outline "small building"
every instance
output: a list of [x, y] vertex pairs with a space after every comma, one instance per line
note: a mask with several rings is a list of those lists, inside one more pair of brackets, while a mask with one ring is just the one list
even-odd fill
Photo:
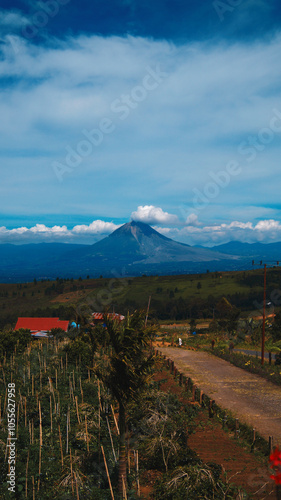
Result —
[[104, 317], [105, 315], [109, 317], [111, 319], [116, 320], [120, 322], [124, 320], [125, 318], [125, 316], [115, 313], [105, 313], [96, 312], [92, 313], [92, 318], [93, 322], [91, 323], [94, 325], [99, 324], [103, 324], [104, 322]]
[[63, 321], [59, 320], [59, 318], [45, 318], [23, 317], [19, 317], [14, 330], [23, 329], [30, 330], [31, 334], [35, 337], [46, 337], [47, 335], [52, 329], [59, 328], [66, 332], [68, 331], [69, 327], [69, 320]]

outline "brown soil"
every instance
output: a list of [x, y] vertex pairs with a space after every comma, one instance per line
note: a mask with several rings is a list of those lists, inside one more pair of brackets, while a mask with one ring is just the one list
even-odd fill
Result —
[[[196, 428], [194, 433], [189, 436], [188, 441], [188, 446], [195, 451], [204, 462], [212, 462], [221, 465], [225, 471], [226, 480], [241, 487], [255, 499], [263, 500], [274, 499], [275, 495], [274, 483], [269, 477], [269, 472], [266, 459], [262, 460], [249, 452], [228, 433], [222, 429], [221, 425], [214, 419], [210, 419], [206, 410], [200, 409], [199, 415], [196, 419]], [[161, 384], [161, 390], [177, 394], [180, 400], [186, 404], [194, 404], [187, 398], [187, 394], [184, 391], [177, 383], [174, 378], [168, 371], [165, 370], [154, 375], [156, 381], [168, 379]], [[152, 492], [152, 486], [146, 491], [142, 490], [143, 494]]]

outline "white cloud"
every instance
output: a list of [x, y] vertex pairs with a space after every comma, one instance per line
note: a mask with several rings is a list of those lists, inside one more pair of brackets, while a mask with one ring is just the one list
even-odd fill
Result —
[[22, 227], [12, 229], [8, 229], [4, 226], [0, 227], [0, 243], [12, 243], [19, 244], [28, 243], [51, 242], [78, 243], [82, 243], [89, 244], [93, 243], [112, 232], [120, 226], [110, 222], [106, 222], [99, 220], [97, 220], [88, 225], [75, 225], [72, 229], [68, 229], [66, 225], [60, 226], [56, 225], [51, 227], [39, 223], [30, 228]]
[[[136, 37], [119, 37], [79, 36], [39, 46], [17, 36], [20, 52], [13, 51], [11, 40], [1, 45], [0, 70], [3, 80], [0, 98], [0, 142], [1, 158], [0, 213], [19, 212], [34, 213], [34, 207], [43, 214], [54, 213], [55, 206], [59, 213], [101, 214], [105, 217], [126, 217], [133, 202], [140, 206], [134, 214], [138, 219], [153, 224], [178, 225], [178, 218], [160, 208], [166, 204], [171, 212], [178, 213], [180, 204], [192, 207], [195, 187], [203, 193], [207, 185], [214, 181], [210, 175], [224, 170], [229, 162], [236, 159], [241, 167], [241, 174], [232, 177], [225, 187], [219, 187], [216, 199], [211, 198], [199, 214], [207, 227], [215, 220], [222, 221], [222, 211], [228, 224], [235, 219], [244, 221], [276, 216], [271, 214], [239, 216], [247, 206], [279, 204], [280, 164], [279, 146], [281, 133], [276, 132], [269, 144], [262, 144], [262, 150], [256, 150], [256, 160], [248, 163], [249, 155], [238, 153], [239, 144], [251, 137], [257, 138], [260, 131], [269, 127], [273, 117], [273, 108], [281, 112], [280, 101], [281, 68], [279, 61], [281, 38], [279, 33], [274, 39], [254, 43], [216, 44], [192, 43], [175, 46], [164, 41], [157, 41]], [[65, 162], [67, 146], [75, 149], [85, 137], [82, 130], [98, 129], [103, 118], [110, 118], [115, 128], [111, 134], [104, 133], [99, 145], [64, 177], [63, 186], [58, 182], [52, 167], [53, 161]], [[144, 98], [133, 90], [142, 86], [149, 66], [155, 72], [157, 67], [167, 75], [155, 89], [147, 92]], [[121, 113], [112, 111], [112, 103], [125, 97], [132, 99], [132, 93], [141, 98], [127, 106], [128, 116], [122, 121]], [[188, 217], [186, 234], [209, 234], [199, 225], [196, 215]], [[73, 235], [95, 233], [95, 228], [78, 227]], [[275, 117], [274, 125], [280, 127], [281, 119]], [[14, 17], [8, 22], [17, 24], [20, 18]], [[238, 214], [229, 210], [236, 205]], [[244, 229], [232, 227], [231, 232]], [[2, 16], [2, 24], [9, 21]]]
[[72, 229], [72, 233], [77, 234], [108, 234], [112, 232], [121, 226], [118, 226], [111, 222], [105, 222], [101, 220], [97, 220], [92, 222], [89, 226], [85, 225], [77, 225]]
[[[155, 224], [154, 229], [164, 235], [175, 240], [192, 245], [212, 246], [236, 240], [250, 243], [259, 242], [268, 243], [281, 241], [281, 223], [273, 219], [262, 220], [254, 224], [250, 222], [233, 221], [229, 223], [203, 225], [196, 217], [190, 219], [191, 224], [186, 221], [185, 226], [179, 223], [176, 227], [174, 216], [165, 212], [160, 207], [140, 206], [137, 211], [132, 214], [139, 214], [139, 219], [131, 217], [135, 220], [151, 224]], [[18, 228], [8, 229], [4, 226], [0, 227], [0, 243], [12, 243], [17, 244], [47, 242], [58, 242], [84, 244], [92, 244], [113, 232], [121, 226], [109, 221], [96, 220], [90, 224], [77, 225], [70, 229], [65, 225], [61, 226], [56, 225], [51, 227], [39, 223], [29, 228], [23, 226]], [[173, 220], [173, 225], [169, 227], [164, 226], [172, 222]], [[149, 223], [147, 218], [154, 221]]]
[[198, 216], [195, 214], [193, 213], [189, 215], [186, 220], [186, 225], [191, 226], [197, 226], [199, 225]]
[[143, 222], [149, 224], [177, 224], [179, 221], [177, 216], [163, 211], [162, 208], [151, 205], [147, 205], [143, 206], [139, 206], [137, 211], [132, 212], [131, 217], [132, 220]]
[[2, 9], [1, 11], [0, 9], [0, 26], [2, 29], [5, 28], [9, 28], [9, 30], [12, 30], [26, 26], [29, 22], [27, 18], [18, 11], [7, 11]]
[[160, 233], [173, 239], [192, 245], [202, 245], [209, 246], [222, 244], [231, 241], [240, 241], [250, 243], [258, 242], [269, 243], [281, 241], [281, 225], [279, 221], [273, 220], [264, 220], [259, 222], [255, 225], [251, 222], [247, 222], [233, 221], [228, 224], [224, 223], [220, 224], [206, 225], [201, 224], [196, 226], [188, 225], [184, 227], [174, 228], [156, 228]]

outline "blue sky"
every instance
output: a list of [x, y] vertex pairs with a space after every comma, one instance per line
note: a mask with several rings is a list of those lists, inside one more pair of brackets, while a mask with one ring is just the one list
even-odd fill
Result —
[[0, 243], [20, 243], [50, 241], [94, 243], [131, 219], [147, 222], [165, 235], [186, 243], [210, 246], [232, 240], [272, 242], [281, 241], [280, 162], [281, 132], [281, 8], [278, 1], [251, 0], [177, 1], [118, 0], [112, 1], [67, 0], [15, 1], [11, 9], [10, 2], [2, 0], [0, 8], [0, 149], [1, 174], [0, 193]]

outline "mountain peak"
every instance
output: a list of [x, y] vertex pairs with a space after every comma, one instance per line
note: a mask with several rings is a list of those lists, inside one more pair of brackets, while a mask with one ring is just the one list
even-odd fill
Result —
[[155, 237], [159, 238], [163, 240], [171, 240], [164, 236], [155, 230], [149, 225], [143, 222], [139, 221], [132, 220], [131, 222], [125, 224], [113, 232], [109, 237], [121, 237], [131, 235], [138, 240], [142, 237]]

